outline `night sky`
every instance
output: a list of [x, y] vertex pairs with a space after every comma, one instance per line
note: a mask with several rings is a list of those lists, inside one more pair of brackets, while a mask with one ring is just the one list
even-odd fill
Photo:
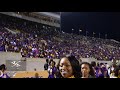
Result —
[[[83, 30], [82, 31], [81, 33], [82, 35], [86, 35], [86, 31], [88, 31], [88, 36], [93, 36], [93, 32], [95, 33], [94, 35], [95, 37], [99, 37], [99, 32], [101, 38], [105, 38], [105, 34], [107, 34], [107, 38], [112, 39], [114, 39], [120, 41], [120, 12], [62, 12], [61, 15], [61, 30], [68, 33], [76, 33], [76, 34], [78, 33], [79, 35], [79, 29]], [[72, 32], [72, 27], [75, 30]]]

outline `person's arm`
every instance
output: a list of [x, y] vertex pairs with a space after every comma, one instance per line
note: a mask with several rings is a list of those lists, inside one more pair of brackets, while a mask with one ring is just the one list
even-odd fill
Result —
[[3, 73], [0, 69], [0, 79], [3, 75]]
[[46, 70], [46, 64], [44, 64], [44, 70]]

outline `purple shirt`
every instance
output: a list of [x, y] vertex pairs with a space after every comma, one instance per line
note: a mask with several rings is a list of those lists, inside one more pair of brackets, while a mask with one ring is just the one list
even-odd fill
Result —
[[49, 75], [48, 78], [56, 78], [54, 76], [57, 70], [57, 69], [58, 68], [54, 67], [50, 69], [52, 69], [52, 72], [49, 71]]
[[4, 75], [0, 76], [0, 78], [11, 78], [6, 74], [2, 74]]

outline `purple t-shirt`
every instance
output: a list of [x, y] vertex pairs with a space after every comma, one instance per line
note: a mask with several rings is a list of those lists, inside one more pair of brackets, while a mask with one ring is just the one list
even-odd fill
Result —
[[49, 72], [49, 74], [48, 78], [56, 78], [54, 76], [57, 70], [56, 66], [55, 68], [54, 66], [53, 69], [52, 67], [50, 71], [51, 71], [53, 72]]
[[10, 76], [8, 76], [7, 72], [6, 74], [2, 73], [1, 72], [0, 78], [10, 78]]

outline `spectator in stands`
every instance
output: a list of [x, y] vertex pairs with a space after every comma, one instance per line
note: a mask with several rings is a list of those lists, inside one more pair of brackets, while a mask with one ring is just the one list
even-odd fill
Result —
[[49, 64], [50, 66], [51, 62], [53, 62], [53, 59], [50, 59]]
[[80, 70], [81, 78], [95, 78], [95, 74], [93, 69], [90, 63], [86, 62], [82, 62], [80, 66]]
[[35, 69], [34, 67], [34, 71], [37, 71], [36, 67]]
[[3, 75], [3, 73], [0, 69], [0, 79]]
[[97, 68], [96, 63], [97, 62], [93, 61], [92, 60], [91, 65], [94, 71], [94, 74], [96, 74], [96, 70]]
[[109, 74], [108, 73], [108, 69], [105, 67], [102, 68], [103, 72], [104, 78], [110, 78]]
[[115, 77], [120, 78], [120, 67], [117, 67], [115, 70]]
[[55, 78], [56, 76], [57, 69], [56, 65], [55, 67], [56, 63], [55, 61], [51, 61], [50, 65], [49, 66], [48, 71], [49, 75], [48, 78]]
[[[114, 71], [111, 71], [110, 76], [110, 78], [118, 78], [117, 75], [118, 74]], [[116, 74], [116, 75], [115, 76], [115, 74]]]
[[109, 78], [110, 75], [109, 74], [108, 67], [107, 69], [106, 64], [102, 63], [100, 63], [100, 65], [96, 70], [96, 77], [99, 78]]
[[[80, 35], [76, 35], [65, 33], [59, 32], [59, 27], [58, 30], [55, 30], [55, 28], [51, 26], [45, 25], [41, 23], [36, 23], [18, 18], [12, 17], [6, 15], [0, 14], [0, 21], [1, 19], [0, 26], [0, 51], [13, 52], [21, 52], [22, 57], [35, 58], [56, 58], [60, 59], [62, 57], [67, 54], [72, 53], [76, 56], [77, 56], [77, 59], [82, 58], [90, 58], [92, 57], [98, 60], [120, 60], [120, 44], [119, 42], [115, 42], [111, 40], [107, 40], [95, 38], [87, 37]], [[11, 30], [15, 31], [17, 30], [21, 33], [13, 33], [9, 31]], [[11, 19], [6, 19], [6, 18], [10, 18]], [[37, 24], [37, 28], [36, 26]]]
[[96, 70], [96, 78], [104, 78], [104, 74], [102, 68], [98, 67]]
[[59, 60], [58, 65], [57, 64], [59, 71], [59, 75], [58, 73], [59, 77], [60, 78], [80, 78], [80, 75], [79, 70], [80, 72], [79, 61], [74, 57], [76, 56], [71, 55], [67, 55], [69, 56], [66, 56]]
[[44, 70], [48, 70], [49, 62], [48, 58], [47, 60], [46, 58], [46, 63], [44, 65]]
[[10, 76], [6, 73], [6, 69], [7, 69], [5, 65], [6, 64], [2, 64], [0, 67], [0, 71], [1, 73], [0, 78], [10, 78]]
[[114, 77], [115, 75], [115, 71], [117, 67], [117, 65], [113, 63], [112, 64], [108, 70], [108, 73], [110, 77]]

